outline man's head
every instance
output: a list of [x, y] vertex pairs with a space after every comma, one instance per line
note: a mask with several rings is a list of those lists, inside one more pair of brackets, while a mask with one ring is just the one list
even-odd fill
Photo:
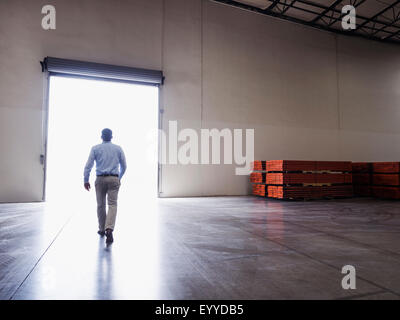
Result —
[[112, 130], [111, 130], [107, 128], [106, 128], [102, 130], [102, 134], [101, 137], [103, 141], [111, 141], [112, 137]]

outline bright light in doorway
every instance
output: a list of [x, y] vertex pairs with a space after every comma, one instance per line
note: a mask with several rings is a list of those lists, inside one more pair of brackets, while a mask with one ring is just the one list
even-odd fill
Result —
[[101, 142], [100, 135], [103, 128], [109, 128], [113, 130], [113, 143], [120, 145], [124, 150], [127, 160], [128, 168], [122, 180], [119, 198], [128, 201], [153, 198], [157, 197], [157, 146], [158, 110], [158, 87], [150, 86], [52, 76], [50, 80], [48, 144], [46, 198], [50, 201], [77, 201], [90, 198], [94, 201], [94, 189], [95, 167], [91, 171], [91, 180], [92, 190], [89, 196], [83, 188], [83, 169], [92, 146]]

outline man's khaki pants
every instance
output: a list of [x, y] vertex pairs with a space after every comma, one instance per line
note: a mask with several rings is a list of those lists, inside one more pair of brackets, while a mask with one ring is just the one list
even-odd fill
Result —
[[[96, 179], [95, 184], [97, 203], [97, 211], [99, 226], [99, 230], [102, 231], [109, 229], [114, 230], [115, 223], [117, 211], [117, 204], [118, 194], [120, 186], [120, 181], [118, 177], [112, 176], [98, 176]], [[106, 197], [107, 195], [108, 207], [108, 212], [106, 215]]]

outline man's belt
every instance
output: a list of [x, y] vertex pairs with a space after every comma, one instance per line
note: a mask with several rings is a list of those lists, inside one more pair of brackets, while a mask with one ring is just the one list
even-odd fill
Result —
[[97, 175], [99, 178], [99, 176], [104, 177], [110, 176], [119, 177], [119, 175], [111, 174], [100, 174], [102, 175]]

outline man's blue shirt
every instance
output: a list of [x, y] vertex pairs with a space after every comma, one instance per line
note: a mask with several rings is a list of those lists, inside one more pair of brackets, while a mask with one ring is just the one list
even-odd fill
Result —
[[90, 154], [84, 169], [84, 181], [85, 183], [89, 182], [90, 173], [95, 161], [96, 161], [96, 175], [110, 174], [111, 175], [118, 175], [120, 179], [121, 179], [125, 172], [127, 167], [124, 153], [121, 147], [112, 143], [109, 141], [104, 141], [103, 143], [93, 146], [90, 152]]

